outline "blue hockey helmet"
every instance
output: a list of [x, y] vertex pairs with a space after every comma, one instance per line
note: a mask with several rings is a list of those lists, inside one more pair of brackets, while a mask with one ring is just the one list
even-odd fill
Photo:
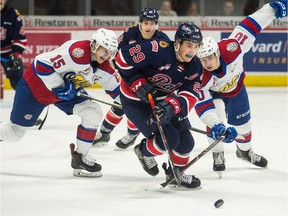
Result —
[[184, 23], [180, 25], [179, 26], [175, 34], [175, 42], [177, 39], [179, 43], [182, 44], [182, 42], [186, 40], [186, 41], [190, 41], [196, 43], [201, 43], [203, 38], [201, 31], [199, 27], [193, 24]]
[[139, 18], [139, 22], [142, 22], [143, 20], [147, 20], [156, 22], [157, 25], [159, 17], [159, 16], [158, 12], [155, 9], [151, 8], [146, 8], [140, 13]]

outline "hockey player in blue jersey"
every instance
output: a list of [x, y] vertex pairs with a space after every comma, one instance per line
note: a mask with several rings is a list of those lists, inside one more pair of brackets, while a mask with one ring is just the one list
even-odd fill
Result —
[[[145, 137], [134, 149], [137, 156], [141, 164], [146, 172], [153, 176], [157, 175], [159, 172], [158, 166], [154, 157], [164, 154], [166, 150], [155, 120], [153, 117], [153, 112], [158, 114], [162, 126], [164, 131], [169, 148], [172, 160], [177, 169], [186, 165], [189, 161], [189, 156], [194, 146], [194, 140], [189, 130], [190, 124], [187, 115], [194, 106], [198, 97], [198, 90], [201, 84], [202, 67], [200, 61], [195, 55], [198, 50], [202, 40], [202, 35], [200, 29], [195, 25], [184, 23], [178, 27], [175, 36], [175, 41], [167, 41], [159, 39], [152, 39], [141, 43], [137, 42], [120, 49], [116, 57], [116, 65], [122, 77], [121, 84], [121, 101], [124, 111], [127, 116], [138, 128]], [[201, 182], [197, 177], [183, 173], [180, 178], [182, 187], [195, 188], [200, 186]], [[153, 110], [147, 96], [149, 94], [153, 96], [156, 105]], [[167, 177], [171, 177], [172, 173], [171, 167], [164, 167]]]
[[19, 81], [23, 75], [23, 66], [21, 56], [26, 47], [27, 43], [26, 35], [25, 35], [23, 27], [22, 19], [19, 11], [11, 7], [6, 4], [6, 0], [0, 0], [1, 14], [1, 45], [0, 49], [1, 59], [1, 63], [4, 69], [6, 76], [9, 80], [12, 88], [15, 89]]
[[[159, 16], [156, 10], [152, 8], [146, 8], [139, 14], [139, 24], [130, 26], [123, 34], [119, 36], [118, 40], [119, 44], [118, 49], [130, 44], [147, 40], [153, 38], [157, 38], [165, 40], [170, 40], [168, 36], [163, 32], [158, 29], [158, 22]], [[120, 122], [123, 118], [124, 113], [123, 110], [118, 109], [112, 106], [106, 115], [101, 126], [101, 130], [97, 132], [94, 144], [99, 145], [106, 145], [110, 139], [110, 135], [112, 131]], [[139, 134], [137, 127], [129, 120], [127, 120], [127, 124], [128, 128], [127, 134], [122, 138], [116, 142], [116, 146], [122, 149], [125, 149], [134, 144], [136, 139]]]
[[[251, 115], [248, 95], [244, 84], [245, 72], [243, 68], [243, 57], [251, 48], [258, 34], [272, 22], [276, 18], [282, 18], [287, 16], [287, 0], [281, 0], [265, 4], [261, 9], [250, 15], [240, 22], [228, 38], [224, 39], [217, 43], [213, 38], [209, 37], [203, 39], [203, 44], [197, 54], [200, 59], [204, 69], [202, 84], [199, 94], [199, 100], [195, 107], [196, 111], [200, 118], [207, 126], [207, 131], [212, 132], [212, 136], [208, 137], [209, 144], [224, 134], [226, 130], [232, 132], [230, 137], [225, 140], [231, 143], [235, 138], [237, 149], [236, 153], [237, 157], [249, 162], [260, 167], [267, 167], [268, 162], [266, 158], [253, 152], [251, 143], [252, 137]], [[220, 173], [226, 169], [225, 163], [223, 143], [219, 143], [213, 150], [213, 170]], [[232, 135], [235, 129], [242, 139]], [[230, 127], [226, 128], [225, 124], [226, 118]]]

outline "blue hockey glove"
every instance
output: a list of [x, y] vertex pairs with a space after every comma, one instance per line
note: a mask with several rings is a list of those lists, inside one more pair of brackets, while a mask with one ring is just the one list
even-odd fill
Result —
[[229, 143], [233, 142], [236, 138], [238, 134], [237, 133], [236, 129], [233, 127], [229, 127], [226, 129], [225, 136], [225, 140], [224, 138], [223, 142]]
[[65, 86], [64, 86], [60, 88], [52, 89], [52, 92], [56, 94], [58, 98], [62, 100], [69, 101], [73, 99], [77, 94], [77, 90], [76, 89], [75, 84], [71, 83], [70, 80], [66, 79], [65, 80]]
[[287, 4], [287, 0], [278, 0], [280, 1], [271, 2], [268, 4], [276, 10], [275, 15], [277, 19], [280, 18], [286, 17], [287, 15], [287, 10], [288, 6]]
[[[181, 111], [180, 103], [179, 102], [176, 98], [168, 97], [162, 101], [157, 103], [154, 109], [153, 108], [153, 112], [157, 114], [161, 123], [161, 124], [165, 125], [166, 124], [177, 114]], [[153, 120], [155, 120], [154, 117]]]
[[215, 124], [211, 129], [211, 134], [209, 135], [207, 135], [215, 140], [218, 140], [223, 134], [224, 136], [224, 134], [226, 130], [226, 126], [222, 123], [218, 123], [220, 124]]
[[132, 83], [130, 87], [133, 92], [137, 95], [140, 100], [146, 103], [149, 103], [148, 97], [148, 93], [149, 93], [153, 96], [154, 101], [158, 94], [156, 89], [155, 89], [153, 85], [148, 82], [147, 82], [145, 78], [140, 78]]

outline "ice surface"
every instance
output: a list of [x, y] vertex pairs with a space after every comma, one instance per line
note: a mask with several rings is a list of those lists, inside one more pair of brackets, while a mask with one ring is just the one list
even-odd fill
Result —
[[[28, 130], [24, 138], [19, 143], [1, 143], [1, 216], [93, 216], [134, 216], [139, 215], [172, 216], [177, 215], [192, 216], [284, 216], [288, 215], [287, 202], [287, 128], [287, 88], [248, 88], [253, 120], [253, 148], [256, 153], [262, 154], [269, 160], [268, 169], [259, 168], [237, 159], [235, 155], [235, 144], [226, 144], [225, 149], [226, 165], [227, 169], [220, 180], [212, 170], [212, 157], [210, 152], [187, 170], [187, 174], [194, 174], [202, 180], [202, 188], [197, 190], [179, 189], [166, 188], [161, 190], [156, 188], [166, 179], [162, 169], [157, 177], [152, 177], [144, 172], [131, 147], [125, 151], [114, 151], [116, 141], [126, 133], [126, 117], [114, 130], [109, 145], [101, 148], [93, 148], [98, 162], [103, 166], [103, 177], [94, 179], [74, 177], [70, 165], [70, 158], [69, 144], [75, 141], [76, 128], [80, 119], [76, 116], [67, 116], [55, 107], [51, 105], [47, 120], [41, 131], [34, 127]], [[5, 91], [5, 98], [1, 102], [1, 122], [8, 122], [13, 100], [14, 91]], [[192, 132], [197, 143], [190, 158], [193, 158], [208, 146], [205, 136]], [[189, 117], [193, 126], [201, 129], [205, 128], [193, 111]], [[89, 93], [98, 98], [110, 100], [101, 89], [89, 89]], [[225, 203], [221, 208], [215, 209], [214, 202], [219, 199], [223, 199]], [[156, 157], [159, 166], [166, 161], [167, 155]], [[104, 113], [108, 110], [109, 106], [102, 104]], [[151, 191], [138, 191], [148, 186]], [[142, 139], [139, 135], [137, 142]]]

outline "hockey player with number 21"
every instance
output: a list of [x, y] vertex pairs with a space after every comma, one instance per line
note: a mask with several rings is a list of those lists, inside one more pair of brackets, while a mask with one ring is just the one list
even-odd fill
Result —
[[[257, 35], [275, 19], [282, 18], [287, 16], [287, 0], [281, 0], [266, 4], [259, 10], [245, 18], [234, 30], [228, 38], [216, 43], [214, 39], [209, 37], [203, 39], [203, 44], [197, 54], [200, 59], [204, 69], [202, 86], [199, 92], [200, 98], [195, 107], [197, 113], [203, 122], [207, 125], [207, 129], [212, 135], [208, 137], [209, 143], [218, 138], [227, 131], [231, 133], [230, 139], [223, 140], [231, 143], [236, 137], [237, 152], [236, 153], [237, 157], [260, 167], [267, 167], [268, 161], [262, 156], [253, 152], [251, 144], [252, 135], [251, 126], [251, 116], [248, 95], [244, 83], [245, 73], [243, 69], [243, 55], [249, 51], [253, 44]], [[217, 172], [223, 172], [226, 168], [225, 163], [223, 142], [213, 149], [213, 170]], [[228, 123], [231, 127], [226, 128], [224, 124], [225, 118], [224, 110], [226, 110]], [[240, 139], [236, 136], [238, 132]]]
[[[168, 178], [174, 175], [176, 171], [185, 166], [189, 161], [189, 156], [194, 146], [194, 140], [188, 128], [191, 126], [187, 116], [196, 103], [201, 82], [202, 68], [200, 61], [195, 55], [198, 50], [202, 40], [202, 35], [200, 29], [195, 25], [184, 23], [178, 27], [175, 36], [175, 41], [167, 41], [160, 39], [153, 39], [142, 42], [137, 42], [121, 48], [117, 54], [115, 62], [122, 78], [120, 86], [121, 93], [120, 94], [121, 101], [125, 114], [137, 127], [145, 137], [140, 144], [135, 146], [134, 150], [144, 170], [149, 174], [153, 176], [157, 175], [159, 171], [157, 163], [154, 157], [168, 152], [168, 162], [173, 166], [163, 167]], [[180, 185], [189, 188], [195, 188], [201, 186], [201, 181], [193, 175], [188, 175], [182, 172], [181, 176], [177, 175]], [[164, 132], [165, 138], [162, 137]]]
[[18, 84], [10, 117], [10, 122], [4, 124], [1, 133], [4, 141], [17, 142], [24, 136], [27, 128], [33, 126], [37, 118], [45, 107], [50, 104], [53, 104], [68, 115], [78, 115], [81, 119], [81, 124], [78, 126], [76, 140], [77, 147], [76, 151], [73, 142], [70, 147], [72, 158], [71, 165], [74, 170], [73, 175], [77, 176], [98, 177], [102, 176], [101, 167], [89, 152], [96, 134], [96, 130], [101, 122], [103, 115], [100, 105], [90, 100], [76, 95], [78, 91], [85, 92], [82, 87], [93, 85], [95, 82], [99, 83], [112, 98], [116, 95], [119, 99], [119, 80], [116, 79], [114, 68], [110, 66], [110, 62], [114, 57], [117, 51], [118, 44], [116, 34], [110, 30], [99, 28], [92, 36], [92, 40], [71, 40], [66, 42], [58, 48], [50, 52], [44, 53], [37, 56]]

